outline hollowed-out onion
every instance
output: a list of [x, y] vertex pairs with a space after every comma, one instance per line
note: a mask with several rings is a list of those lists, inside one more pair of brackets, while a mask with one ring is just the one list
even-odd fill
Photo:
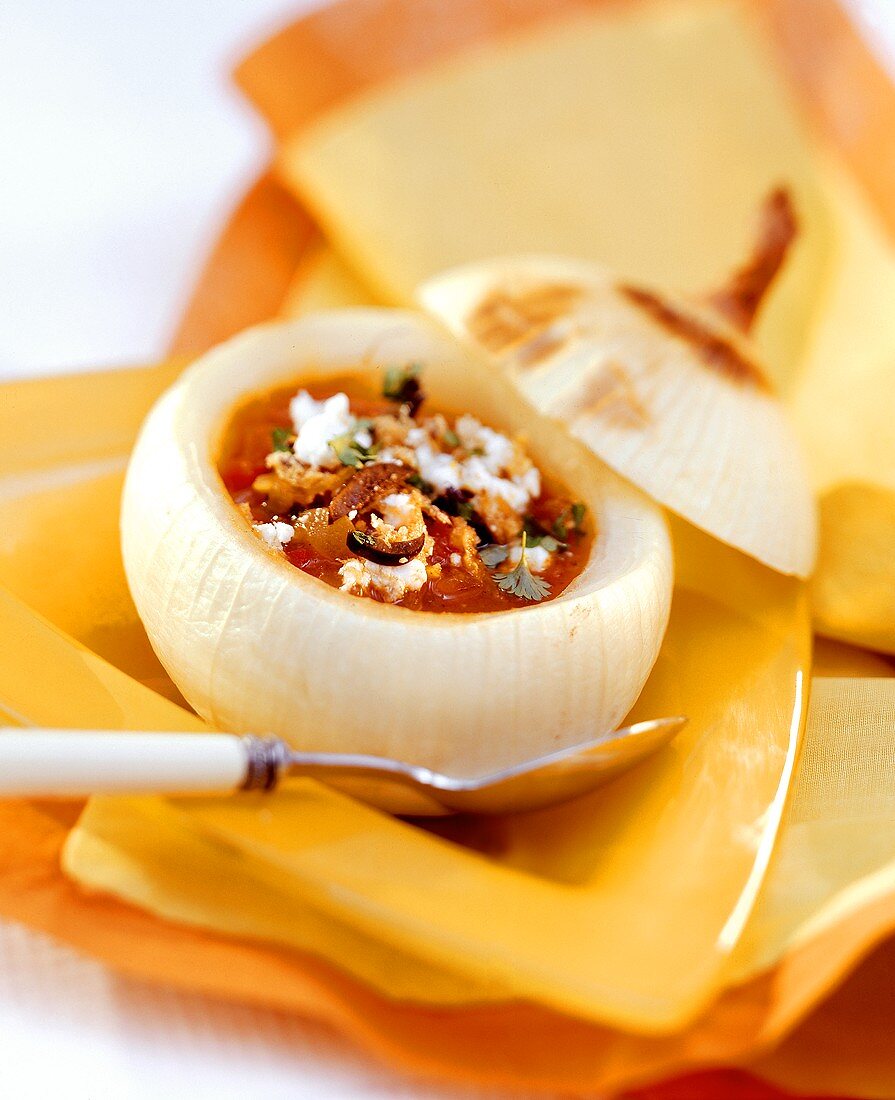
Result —
[[[636, 699], [658, 653], [669, 611], [673, 559], [661, 509], [623, 482], [557, 424], [542, 419], [497, 375], [420, 314], [371, 309], [331, 313], [251, 330], [204, 356], [158, 401], [142, 429], [128, 468], [122, 511], [123, 553], [132, 594], [156, 652], [186, 698], [204, 718], [221, 729], [278, 734], [301, 748], [380, 754], [469, 776], [586, 739], [617, 724]], [[258, 539], [229, 497], [216, 468], [216, 452], [229, 417], [243, 398], [259, 391], [348, 372], [370, 372], [409, 362], [420, 363], [429, 399], [444, 409], [470, 412], [494, 427], [526, 433], [533, 460], [563, 481], [588, 507], [598, 531], [585, 571], [555, 600], [500, 613], [463, 614], [419, 612], [347, 595], [294, 567]]]
[[816, 509], [794, 432], [749, 340], [712, 306], [622, 283], [609, 271], [594, 264], [547, 257], [517, 257], [476, 263], [452, 270], [427, 282], [419, 291], [420, 302], [455, 333], [489, 355], [539, 412], [561, 420], [605, 462], [661, 503], [710, 534], [782, 572], [805, 577], [812, 571], [816, 550]]

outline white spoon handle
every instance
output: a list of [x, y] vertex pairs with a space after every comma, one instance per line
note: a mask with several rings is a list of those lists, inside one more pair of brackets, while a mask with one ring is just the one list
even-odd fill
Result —
[[179, 794], [234, 791], [246, 784], [252, 739], [226, 734], [132, 733], [84, 731], [1, 730], [0, 735], [0, 797], [85, 797], [95, 794]]

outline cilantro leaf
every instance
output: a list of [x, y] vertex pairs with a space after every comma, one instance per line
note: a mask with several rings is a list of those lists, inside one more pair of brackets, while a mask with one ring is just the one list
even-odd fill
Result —
[[571, 531], [577, 535], [583, 534], [583, 523], [587, 509], [585, 503], [575, 502], [555, 519], [552, 526], [554, 535], [561, 541], [567, 539]]
[[505, 561], [509, 552], [508, 547], [496, 544], [492, 544], [479, 548], [478, 552], [481, 559], [490, 570]]
[[512, 572], [495, 576], [495, 582], [502, 591], [533, 602], [539, 602], [549, 596], [551, 589], [549, 584], [539, 577], [532, 574], [523, 557]]
[[407, 476], [406, 480], [408, 484], [418, 489], [424, 494], [433, 497], [436, 491], [434, 486], [430, 482], [425, 480], [419, 473], [415, 472]]
[[552, 553], [558, 550], [567, 548], [565, 543], [552, 535], [532, 516], [525, 515], [523, 530], [526, 537], [526, 544], [528, 548], [543, 547], [547, 552]]
[[422, 367], [420, 363], [412, 363], [404, 367], [391, 367], [386, 372], [383, 385], [383, 397], [401, 404], [406, 404], [410, 406], [410, 412], [413, 416], [423, 402], [424, 397], [419, 378]]
[[516, 566], [511, 572], [502, 574], [492, 574], [497, 585], [502, 591], [533, 602], [538, 602], [549, 596], [551, 591], [551, 585], [531, 572], [526, 560], [527, 534], [523, 532], [521, 557]]
[[359, 419], [350, 431], [336, 437], [330, 441], [330, 445], [340, 462], [344, 465], [357, 468], [374, 461], [380, 447], [375, 443], [367, 447], [357, 441], [356, 436], [360, 431], [368, 430], [372, 425], [372, 420]]
[[287, 452], [291, 451], [291, 444], [292, 434], [288, 429], [281, 427], [277, 427], [272, 430], [272, 443], [274, 452]]

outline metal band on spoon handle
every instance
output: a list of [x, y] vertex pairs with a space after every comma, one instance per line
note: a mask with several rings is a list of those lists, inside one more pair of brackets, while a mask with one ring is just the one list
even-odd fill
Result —
[[245, 791], [272, 791], [277, 785], [283, 771], [290, 763], [291, 751], [284, 741], [276, 737], [263, 738], [252, 735], [245, 735], [239, 739], [246, 754], [246, 768], [245, 777], [239, 789]]

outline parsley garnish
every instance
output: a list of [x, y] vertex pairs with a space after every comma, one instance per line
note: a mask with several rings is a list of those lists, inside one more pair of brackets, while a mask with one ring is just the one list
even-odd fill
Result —
[[406, 480], [408, 484], [416, 488], [426, 495], [430, 496], [434, 496], [436, 489], [428, 480], [425, 480], [419, 473], [415, 472], [407, 476]]
[[574, 503], [557, 517], [553, 524], [553, 533], [560, 541], [568, 539], [570, 531], [579, 536], [583, 533], [583, 523], [586, 512], [586, 505], [580, 501]]
[[383, 396], [390, 400], [410, 406], [410, 412], [413, 416], [424, 400], [419, 377], [422, 368], [420, 363], [413, 363], [403, 367], [392, 367], [386, 371], [383, 387]]
[[501, 545], [493, 544], [479, 548], [479, 556], [488, 569], [492, 569], [506, 560], [509, 552], [508, 547]]
[[373, 421], [368, 419], [358, 419], [353, 429], [331, 440], [330, 445], [340, 462], [344, 465], [357, 468], [368, 464], [374, 461], [379, 449], [377, 444], [373, 443], [368, 447], [364, 446], [358, 442], [355, 437], [359, 431], [367, 430], [372, 427]]
[[527, 537], [527, 544], [528, 548], [542, 547], [548, 552], [552, 553], [558, 550], [566, 550], [566, 544], [553, 536], [532, 516], [526, 515], [524, 522], [524, 532]]
[[560, 541], [548, 534], [527, 539], [529, 548], [541, 547], [548, 552], [552, 553], [565, 548], [566, 544]]
[[457, 516], [474, 525], [476, 515], [474, 507], [471, 501], [472, 494], [465, 490], [460, 490], [449, 487], [445, 492], [436, 498], [436, 502], [447, 514]]
[[272, 443], [274, 452], [288, 452], [292, 449], [290, 442], [292, 435], [286, 428], [277, 427], [272, 430]]
[[550, 595], [551, 589], [549, 584], [541, 578], [533, 574], [528, 566], [526, 558], [527, 540], [527, 534], [523, 531], [521, 555], [519, 562], [511, 572], [503, 574], [492, 574], [498, 587], [503, 591], [529, 601], [538, 602]]

